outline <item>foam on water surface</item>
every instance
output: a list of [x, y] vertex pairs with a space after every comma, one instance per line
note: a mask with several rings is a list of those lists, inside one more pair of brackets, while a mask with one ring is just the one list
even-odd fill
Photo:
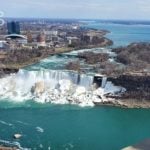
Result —
[[17, 150], [32, 150], [29, 148], [23, 148], [20, 144], [19, 142], [15, 142], [3, 140], [0, 139], [0, 144], [4, 145], [5, 146], [15, 147], [19, 149]]
[[40, 127], [36, 127], [37, 132], [43, 133], [44, 131], [44, 129]]
[[13, 124], [5, 122], [6, 121], [0, 120], [0, 123], [4, 125], [11, 126], [13, 126]]

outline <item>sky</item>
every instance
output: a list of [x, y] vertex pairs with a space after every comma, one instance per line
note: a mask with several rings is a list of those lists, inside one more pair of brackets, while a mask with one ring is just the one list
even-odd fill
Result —
[[86, 19], [109, 19], [130, 20], [150, 20], [150, 0], [0, 0], [0, 11], [4, 12], [4, 17], [13, 17], [38, 18], [67, 18]]

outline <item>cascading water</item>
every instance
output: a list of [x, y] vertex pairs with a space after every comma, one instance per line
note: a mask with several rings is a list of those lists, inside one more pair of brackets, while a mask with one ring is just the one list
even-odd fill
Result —
[[103, 77], [102, 80], [101, 88], [105, 88], [107, 81], [107, 77]]
[[26, 81], [30, 81], [29, 82], [28, 84], [33, 85], [33, 83], [41, 81], [47, 82], [51, 82], [51, 86], [55, 86], [60, 80], [69, 80], [74, 84], [82, 86], [86, 88], [89, 88], [93, 83], [93, 76], [90, 76], [82, 74], [81, 75], [73, 72], [64, 71], [52, 70], [48, 70], [32, 71], [20, 70], [15, 76], [16, 79], [22, 80], [26, 82], [27, 83]]
[[[101, 87], [97, 89], [94, 89], [93, 82], [94, 78], [93, 76], [89, 76], [85, 74], [80, 74], [73, 72], [64, 71], [52, 70], [46, 70], [34, 71], [20, 70], [17, 74], [13, 74], [4, 78], [0, 79], [0, 97], [4, 98], [9, 98], [10, 100], [17, 101], [34, 100], [41, 103], [49, 102], [57, 104], [66, 104], [70, 103], [74, 104], [78, 104], [82, 106], [92, 106], [94, 105], [94, 101], [99, 102], [103, 101], [105, 94], [110, 93], [114, 93], [119, 91], [123, 88], [114, 86], [111, 82], [107, 82], [107, 77], [103, 77]], [[100, 96], [102, 99], [98, 98]]]
[[[1, 84], [0, 87], [0, 96], [4, 97], [8, 97], [12, 99], [16, 99], [20, 101], [37, 98], [38, 97], [42, 102], [49, 101], [53, 96], [53, 99], [60, 99], [64, 98], [65, 95], [69, 96], [69, 94], [74, 94], [79, 87], [83, 87], [81, 93], [84, 91], [89, 90], [93, 83], [93, 76], [90, 76], [82, 74], [78, 74], [74, 72], [63, 71], [53, 70], [47, 70], [33, 71], [21, 70], [16, 74], [14, 74], [4, 78], [0, 79]], [[61, 93], [62, 94], [64, 95], [62, 97]], [[56, 97], [59, 96], [61, 97]]]

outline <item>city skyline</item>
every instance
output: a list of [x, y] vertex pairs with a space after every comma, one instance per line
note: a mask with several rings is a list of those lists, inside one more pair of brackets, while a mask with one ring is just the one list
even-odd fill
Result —
[[43, 0], [42, 2], [39, 0], [31, 0], [33, 1], [25, 0], [13, 0], [14, 1], [8, 0], [4, 0], [6, 1], [1, 2], [1, 6], [0, 11], [4, 12], [4, 17], [8, 17], [27, 18], [61, 18], [88, 19], [104, 19], [108, 20], [112, 19], [125, 20], [150, 20], [150, 0], [115, 0], [113, 2], [110, 0], [84, 0], [80, 1], [78, 0], [74, 1], [66, 0], [60, 1], [62, 0]]

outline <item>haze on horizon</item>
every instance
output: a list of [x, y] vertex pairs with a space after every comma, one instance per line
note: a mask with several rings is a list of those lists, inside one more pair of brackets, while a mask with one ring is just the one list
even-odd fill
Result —
[[110, 19], [129, 20], [150, 20], [150, 0], [81, 0], [73, 0], [75, 1], [69, 0], [18, 0], [1, 0], [0, 5], [0, 11], [4, 11], [4, 17], [35, 18], [66, 18], [87, 19]]

